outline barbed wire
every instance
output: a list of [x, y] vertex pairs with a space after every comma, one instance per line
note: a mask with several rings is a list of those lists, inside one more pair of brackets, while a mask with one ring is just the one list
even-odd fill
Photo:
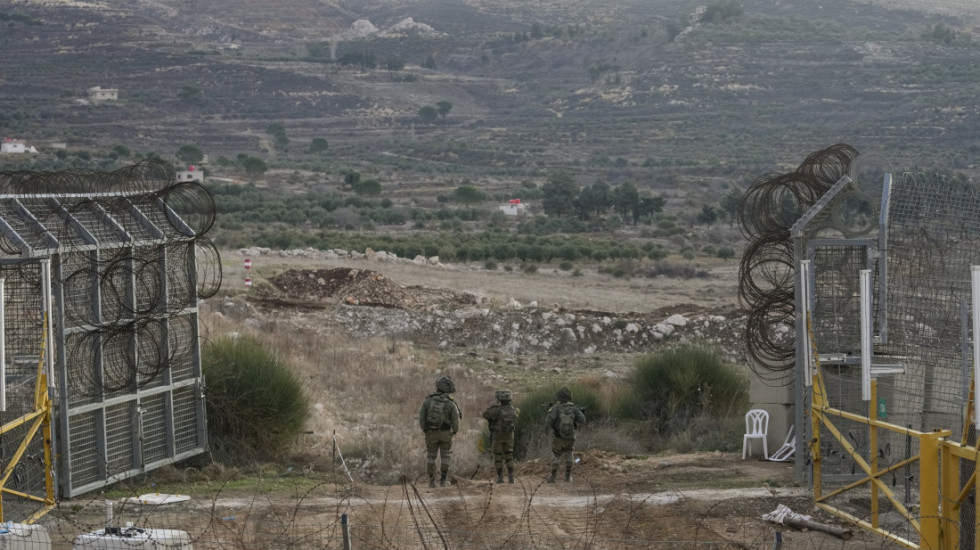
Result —
[[843, 176], [848, 174], [851, 163], [858, 155], [858, 150], [846, 144], [837, 144], [809, 154], [795, 171], [783, 174], [767, 174], [757, 179], [744, 194], [737, 209], [737, 217], [741, 232], [748, 242], [739, 267], [739, 302], [747, 311], [745, 335], [748, 354], [755, 361], [749, 365], [758, 377], [769, 382], [791, 384], [795, 352], [795, 281], [794, 251], [790, 228], [805, 213]]
[[[152, 384], [177, 359], [187, 358], [193, 332], [167, 330], [168, 323], [180, 324], [181, 311], [194, 305], [197, 299], [211, 297], [219, 290], [222, 277], [219, 251], [206, 235], [214, 225], [216, 208], [212, 194], [198, 182], [177, 182], [173, 165], [159, 159], [147, 159], [112, 172], [73, 170], [46, 172], [0, 171], [0, 214], [15, 232], [0, 234], [0, 251], [10, 256], [26, 256], [25, 245], [35, 249], [46, 249], [60, 256], [60, 269], [53, 274], [54, 284], [62, 286], [64, 298], [63, 328], [72, 333], [66, 338], [70, 393], [73, 399], [100, 395], [104, 392], [131, 391]], [[38, 290], [41, 283], [35, 269], [23, 269]], [[102, 373], [93, 368], [96, 353], [102, 356]]]

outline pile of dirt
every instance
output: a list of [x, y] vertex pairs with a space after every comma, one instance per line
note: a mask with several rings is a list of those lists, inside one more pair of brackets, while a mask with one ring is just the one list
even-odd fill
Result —
[[362, 305], [406, 309], [417, 307], [421, 304], [414, 294], [377, 271], [341, 267], [329, 269], [309, 270], [289, 270], [273, 278], [270, 282], [290, 299], [309, 301], [322, 301], [330, 299], [336, 299], [352, 305]]

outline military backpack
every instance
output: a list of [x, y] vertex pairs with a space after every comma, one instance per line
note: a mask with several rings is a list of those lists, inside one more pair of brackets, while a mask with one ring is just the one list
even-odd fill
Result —
[[444, 430], [451, 428], [451, 416], [450, 407], [454, 406], [453, 402], [447, 394], [437, 393], [429, 396], [426, 412], [426, 426], [427, 430]]
[[575, 405], [571, 403], [563, 403], [558, 405], [558, 415], [555, 428], [556, 434], [562, 438], [569, 439], [574, 437], [575, 425]]
[[511, 432], [515, 431], [515, 424], [518, 413], [517, 409], [513, 405], [508, 403], [500, 406], [498, 410], [494, 424], [491, 429], [495, 432]]

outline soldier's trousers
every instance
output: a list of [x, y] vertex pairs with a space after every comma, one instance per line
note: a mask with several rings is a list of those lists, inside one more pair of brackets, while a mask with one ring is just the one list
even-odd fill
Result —
[[440, 473], [447, 473], [449, 469], [449, 465], [452, 455], [452, 435], [451, 430], [430, 430], [425, 433], [426, 452], [427, 464], [427, 473], [430, 478], [434, 476], [436, 471], [436, 464], [437, 454], [441, 458]]
[[514, 432], [493, 432], [492, 448], [495, 468], [499, 470], [503, 468], [505, 464], [509, 471], [514, 469]]
[[566, 466], [569, 467], [573, 464], [573, 453], [575, 438], [563, 438], [555, 436], [552, 440], [552, 455], [551, 464], [553, 469], [557, 469], [563, 459]]

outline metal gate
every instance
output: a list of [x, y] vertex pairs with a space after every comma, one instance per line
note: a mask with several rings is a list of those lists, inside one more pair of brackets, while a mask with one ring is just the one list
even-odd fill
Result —
[[[62, 497], [71, 497], [203, 452], [207, 446], [199, 351], [197, 305], [199, 297], [213, 295], [221, 282], [217, 251], [204, 236], [213, 223], [214, 205], [210, 194], [196, 182], [177, 183], [171, 165], [151, 160], [112, 173], [0, 173], [0, 248], [7, 264], [23, 278], [19, 283], [40, 297], [51, 296], [53, 351], [50, 390], [55, 409], [58, 485]], [[50, 286], [23, 267], [41, 261], [50, 266]]]

